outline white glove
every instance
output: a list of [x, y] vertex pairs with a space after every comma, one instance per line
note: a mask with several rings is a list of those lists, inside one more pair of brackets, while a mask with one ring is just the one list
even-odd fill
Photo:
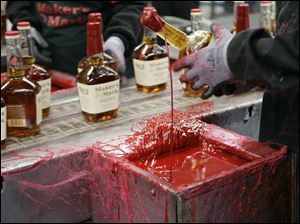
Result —
[[125, 61], [124, 53], [125, 51], [125, 47], [122, 41], [119, 37], [113, 36], [111, 36], [105, 41], [104, 46], [104, 51], [111, 56], [116, 60], [118, 61], [118, 64], [119, 70], [121, 73], [125, 73], [126, 66]]
[[210, 28], [214, 36], [214, 42], [204, 48], [199, 50], [196, 52], [177, 61], [174, 65], [175, 72], [184, 68], [190, 68], [187, 72], [181, 79], [193, 83], [192, 88], [196, 90], [206, 85], [209, 87], [208, 91], [204, 94], [203, 94], [202, 98], [205, 99], [211, 96], [213, 92], [214, 87], [222, 82], [230, 79], [233, 77], [228, 65], [227, 58], [227, 49], [229, 44], [233, 37], [233, 36], [229, 31], [218, 24], [212, 24]]

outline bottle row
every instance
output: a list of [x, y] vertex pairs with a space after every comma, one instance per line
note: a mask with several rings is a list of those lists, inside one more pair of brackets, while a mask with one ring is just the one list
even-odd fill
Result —
[[[18, 31], [5, 32], [5, 37], [7, 45], [7, 71], [9, 79], [1, 86], [1, 148], [7, 135], [16, 137], [29, 136], [38, 133], [42, 119], [48, 116], [50, 110], [51, 92], [51, 77], [45, 69], [35, 63], [31, 40], [29, 22], [18, 22], [17, 27]], [[167, 50], [157, 44], [157, 36], [162, 38], [169, 44], [179, 50], [179, 56], [183, 57], [207, 46], [213, 39], [212, 33], [203, 29], [203, 14], [200, 8], [191, 10], [191, 21], [192, 33], [188, 35], [164, 21], [153, 7], [145, 7], [140, 20], [141, 25], [145, 28], [143, 42], [136, 47], [132, 55], [136, 84], [139, 91], [150, 93], [165, 90], [169, 77], [169, 62]], [[87, 27], [87, 55], [78, 64], [77, 87], [82, 113], [87, 121], [94, 122], [108, 120], [116, 117], [119, 106], [120, 80], [118, 73], [118, 62], [103, 51], [102, 26], [102, 18], [101, 13], [89, 13]], [[249, 6], [241, 1], [235, 1], [234, 18], [232, 33], [241, 32], [249, 28]], [[274, 24], [274, 5], [270, 2], [261, 2], [261, 16], [262, 26], [273, 36], [275, 31], [270, 24]], [[200, 96], [207, 91], [206, 85], [197, 91], [193, 90], [191, 84], [184, 79], [181, 79], [183, 90], [187, 96]]]

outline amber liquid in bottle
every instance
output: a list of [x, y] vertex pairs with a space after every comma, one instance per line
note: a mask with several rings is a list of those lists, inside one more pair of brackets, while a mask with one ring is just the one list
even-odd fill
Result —
[[77, 85], [80, 101], [82, 112], [87, 121], [95, 122], [109, 120], [117, 116], [119, 101], [119, 90], [120, 80], [118, 74], [113, 70], [103, 64], [103, 56], [102, 54], [103, 50], [101, 38], [101, 34], [102, 28], [99, 23], [95, 22], [87, 24], [87, 35], [88, 55], [87, 60], [89, 65], [80, 72], [77, 76]]
[[[212, 40], [212, 33], [207, 31], [199, 30], [188, 36], [183, 32], [164, 21], [161, 17], [159, 17], [155, 8], [151, 7], [145, 7], [140, 21], [142, 26], [146, 27], [154, 32], [160, 37], [167, 41], [171, 45], [179, 50], [180, 58], [194, 52], [202, 48], [207, 46]], [[185, 93], [188, 96], [200, 96], [207, 91], [207, 85], [197, 91], [193, 90], [188, 80], [184, 78], [181, 78], [180, 82], [182, 82]], [[185, 73], [185, 71], [182, 72]]]
[[34, 81], [26, 77], [26, 70], [23, 65], [22, 55], [21, 54], [20, 49], [19, 32], [16, 31], [6, 32], [5, 36], [7, 43], [7, 59], [8, 71], [7, 71], [9, 78], [1, 87], [1, 94], [5, 101], [7, 108], [7, 128], [8, 136], [20, 137], [25, 136], [31, 136], [39, 132], [41, 119], [42, 117], [39, 97], [40, 86]]
[[1, 96], [1, 149], [4, 149], [7, 136], [7, 109], [3, 98]]
[[166, 89], [169, 74], [168, 61], [167, 51], [163, 48], [157, 44], [156, 35], [149, 30], [145, 29], [144, 34], [143, 43], [136, 47], [132, 55], [135, 73], [136, 83], [138, 90], [147, 93], [152, 93], [161, 91]]
[[[116, 72], [118, 72], [118, 62], [109, 55], [103, 52], [103, 64], [112, 69]], [[88, 18], [88, 22], [99, 22], [101, 27], [103, 26], [102, 23], [102, 14], [100, 13], [95, 12], [93, 13], [89, 13]], [[89, 63], [86, 56], [79, 61], [77, 68], [78, 73], [79, 73], [85, 68], [89, 66]]]
[[35, 64], [35, 59], [33, 55], [32, 43], [30, 31], [31, 26], [29, 22], [25, 21], [23, 22], [19, 22], [17, 23], [17, 27], [21, 35], [21, 48], [23, 59], [23, 63], [26, 70], [26, 76], [31, 79], [35, 81], [41, 86], [40, 99], [42, 103], [42, 118], [44, 118], [48, 116], [50, 111], [51, 91], [51, 78], [49, 74], [42, 66]]

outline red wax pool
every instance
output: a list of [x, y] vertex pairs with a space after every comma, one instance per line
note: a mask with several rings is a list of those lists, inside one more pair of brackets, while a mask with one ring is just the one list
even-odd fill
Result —
[[[135, 162], [135, 165], [147, 171], [152, 173], [160, 178], [165, 180], [170, 183], [177, 188], [186, 186], [198, 182], [200, 182], [208, 178], [210, 178], [224, 171], [227, 171], [236, 167], [244, 164], [249, 161], [223, 151], [210, 148], [208, 149], [203, 149], [200, 145], [192, 147], [181, 149], [174, 152], [171, 159], [170, 154], [166, 154], [153, 159], [142, 162]], [[170, 179], [170, 172], [172, 172], [172, 179]]]

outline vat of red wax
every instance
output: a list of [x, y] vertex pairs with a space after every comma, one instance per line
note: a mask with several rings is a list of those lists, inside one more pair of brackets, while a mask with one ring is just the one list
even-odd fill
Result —
[[[94, 180], [91, 185], [92, 193], [93, 222], [100, 222], [275, 222], [289, 222], [291, 217], [291, 194], [290, 163], [286, 153], [287, 147], [278, 145], [278, 149], [274, 149], [268, 144], [264, 144], [213, 125], [206, 125], [201, 137], [210, 145], [221, 152], [216, 156], [208, 155], [213, 161], [206, 165], [214, 170], [206, 178], [195, 179], [187, 177], [179, 180], [173, 172], [174, 182], [170, 183], [157, 174], [149, 172], [146, 166], [139, 165], [138, 159], [145, 161], [145, 158], [134, 157], [135, 160], [128, 161], [128, 155], [123, 152], [115, 153], [119, 146], [111, 142], [111, 151], [95, 146], [90, 149], [93, 155], [91, 164]], [[173, 156], [178, 159], [183, 159], [187, 150], [195, 151], [198, 147], [194, 147], [181, 151], [176, 150]], [[214, 165], [218, 160], [227, 165], [225, 169], [220, 166], [215, 169]], [[222, 153], [229, 157], [231, 162], [223, 158]], [[163, 157], [158, 157], [159, 162], [163, 162]]]

